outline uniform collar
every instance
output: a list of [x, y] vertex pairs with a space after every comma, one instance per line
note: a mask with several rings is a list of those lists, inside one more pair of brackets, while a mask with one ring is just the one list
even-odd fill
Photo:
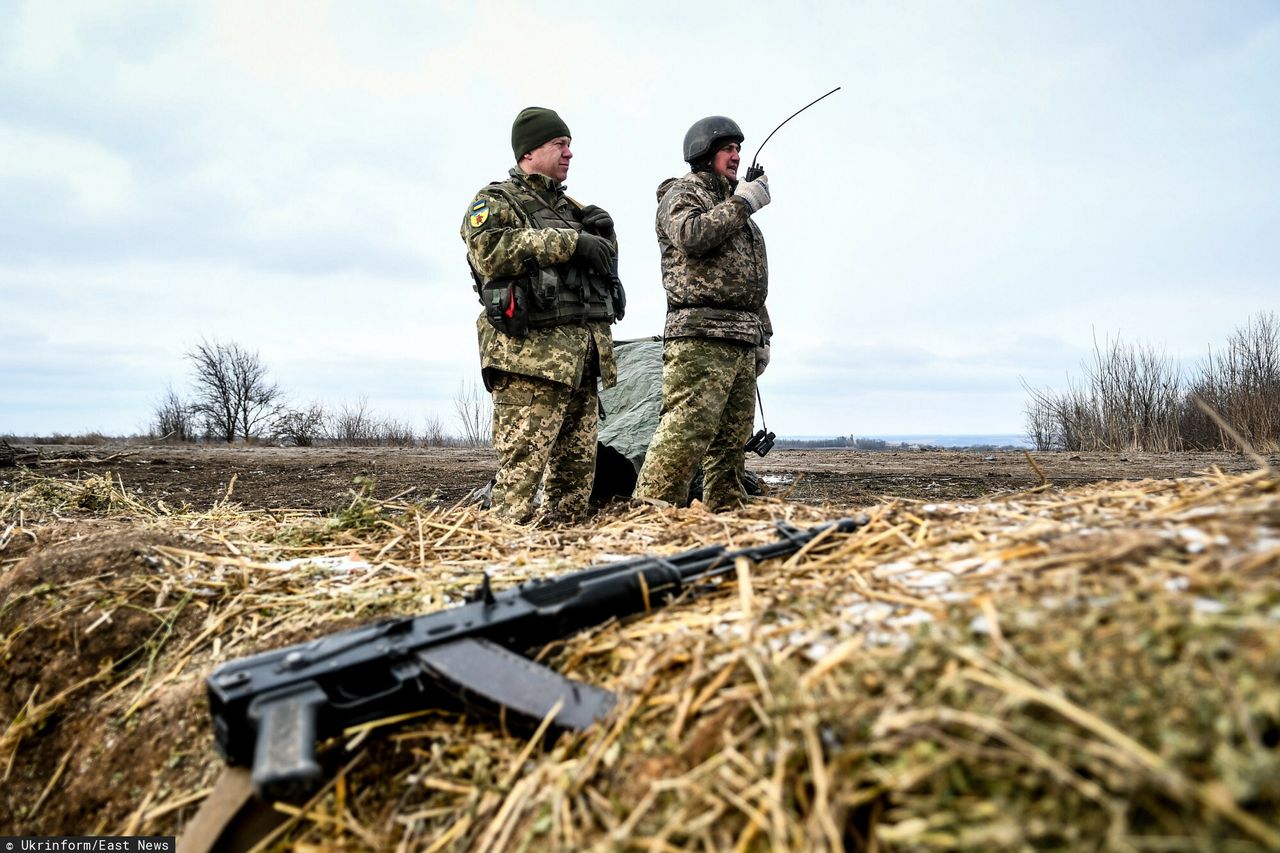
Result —
[[689, 173], [706, 187], [722, 196], [728, 196], [732, 194], [735, 182], [731, 182], [728, 178], [713, 171], [704, 171], [700, 170]]
[[518, 166], [513, 166], [509, 172], [510, 176], [518, 182], [524, 184], [538, 193], [549, 195], [563, 194], [565, 185], [549, 177], [538, 173], [528, 174], [522, 171]]

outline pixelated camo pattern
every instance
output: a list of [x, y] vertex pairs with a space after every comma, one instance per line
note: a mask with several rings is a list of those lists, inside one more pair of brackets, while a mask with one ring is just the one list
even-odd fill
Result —
[[543, 516], [557, 521], [578, 518], [586, 513], [595, 470], [598, 399], [594, 381], [579, 388], [510, 373], [500, 378], [493, 391], [493, 438], [500, 465], [493, 491], [493, 510], [509, 520], [523, 522], [530, 519], [534, 511], [534, 497], [540, 482], [544, 484]]
[[729, 341], [697, 338], [668, 339], [664, 344], [663, 399], [661, 419], [644, 462], [635, 492], [636, 496], [668, 501], [678, 506], [687, 502], [690, 484], [700, 461], [705, 468], [704, 503], [715, 512], [742, 505], [747, 495], [743, 482], [745, 459], [743, 448], [752, 431], [755, 407], [755, 348]]
[[[517, 169], [512, 169], [510, 177], [500, 186], [511, 195], [521, 199], [532, 195], [525, 185], [532, 187], [538, 198], [564, 217], [563, 227], [535, 228], [528, 216], [501, 191], [488, 186], [481, 189], [469, 206], [461, 227], [461, 236], [466, 245], [471, 262], [479, 273], [487, 278], [517, 275], [523, 271], [523, 258], [531, 256], [543, 267], [569, 262], [577, 245], [577, 236], [580, 226], [574, 205], [550, 179], [540, 175], [524, 175]], [[476, 204], [482, 204], [488, 213], [479, 224], [475, 224]]]
[[766, 341], [773, 333], [765, 304], [768, 293], [768, 266], [763, 236], [742, 203], [734, 200], [729, 180], [715, 173], [692, 172], [681, 178], [664, 181], [658, 189], [659, 202], [655, 224], [668, 307], [665, 337], [700, 336], [732, 339], [755, 345]]
[[[569, 262], [577, 245], [578, 213], [575, 205], [563, 192], [563, 187], [543, 175], [525, 175], [514, 167], [502, 188], [518, 198], [529, 196], [531, 186], [540, 200], [565, 217], [565, 228], [537, 228], [521, 208], [512, 204], [504, 194], [486, 185], [468, 206], [460, 230], [470, 261], [479, 274], [487, 278], [516, 275], [523, 271], [523, 258], [533, 256], [542, 267]], [[476, 323], [482, 368], [542, 378], [576, 387], [586, 374], [588, 354], [598, 353], [598, 374], [607, 388], [616, 382], [616, 370], [609, 324], [601, 322], [531, 330], [524, 339], [501, 334], [488, 323], [482, 311]], [[486, 212], [480, 224], [475, 224], [479, 203]]]

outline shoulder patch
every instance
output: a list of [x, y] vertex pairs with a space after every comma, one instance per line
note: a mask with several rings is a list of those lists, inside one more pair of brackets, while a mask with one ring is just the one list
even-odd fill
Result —
[[487, 200], [483, 198], [479, 198], [470, 206], [468, 222], [473, 229], [481, 227], [487, 221], [490, 211]]

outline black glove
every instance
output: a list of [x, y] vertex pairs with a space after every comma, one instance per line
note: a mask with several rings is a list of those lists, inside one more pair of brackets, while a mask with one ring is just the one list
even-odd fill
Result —
[[605, 238], [585, 233], [578, 234], [578, 242], [573, 257], [581, 262], [590, 269], [602, 275], [609, 275], [611, 271], [612, 261], [615, 255], [612, 245]]
[[614, 222], [608, 212], [595, 205], [588, 205], [582, 208], [582, 221], [584, 228], [602, 236], [609, 237], [614, 234]]

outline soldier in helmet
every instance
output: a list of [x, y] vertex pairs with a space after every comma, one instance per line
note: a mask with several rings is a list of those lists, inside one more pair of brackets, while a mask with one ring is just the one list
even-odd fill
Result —
[[544, 489], [544, 519], [569, 520], [586, 512], [594, 472], [598, 410], [597, 378], [608, 388], [617, 381], [610, 324], [623, 316], [625, 298], [616, 274], [617, 243], [612, 217], [597, 205], [582, 206], [565, 194], [564, 183], [572, 157], [570, 129], [555, 111], [532, 106], [520, 112], [512, 126], [512, 146], [516, 162], [506, 181], [491, 183], [479, 191], [465, 213], [460, 231], [484, 311], [477, 320], [482, 376], [493, 401], [493, 441], [500, 463], [493, 490], [493, 509], [508, 519], [523, 522], [533, 516], [535, 495], [540, 481]]
[[661, 419], [638, 479], [635, 495], [683, 505], [699, 461], [705, 468], [704, 501], [715, 512], [740, 505], [745, 500], [743, 447], [751, 433], [754, 417], [756, 380], [768, 363], [772, 329], [765, 303], [769, 285], [764, 237], [751, 217], [771, 201], [767, 178], [739, 182], [740, 146], [745, 136], [735, 121], [716, 115], [697, 121], [684, 136], [684, 158], [692, 170], [680, 179], [668, 179], [659, 186], [656, 225], [667, 304]]

